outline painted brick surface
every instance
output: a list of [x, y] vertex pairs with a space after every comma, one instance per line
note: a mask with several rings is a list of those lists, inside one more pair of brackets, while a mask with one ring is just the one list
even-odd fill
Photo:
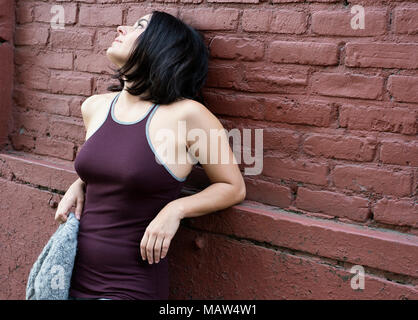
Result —
[[[0, 109], [0, 140], [2, 144], [0, 155], [0, 224], [3, 249], [0, 258], [0, 299], [22, 299], [29, 268], [56, 226], [53, 217], [61, 195], [77, 177], [73, 167], [74, 160], [84, 141], [85, 133], [80, 107], [82, 102], [91, 95], [104, 93], [111, 82], [111, 65], [104, 52], [116, 36], [116, 26], [132, 23], [155, 8], [176, 15], [203, 33], [211, 53], [208, 78], [204, 93], [208, 107], [228, 129], [252, 129], [251, 143], [254, 150], [254, 129], [263, 128], [263, 166], [260, 174], [244, 176], [247, 187], [247, 199], [241, 205], [203, 217], [183, 221], [169, 254], [172, 285], [170, 293], [172, 299], [220, 298], [271, 299], [418, 299], [418, 149], [417, 145], [418, 113], [418, 58], [417, 54], [418, 8], [416, 1], [354, 0], [347, 5], [338, 0], [273, 0], [269, 4], [256, 0], [213, 1], [189, 3], [141, 1], [59, 1], [65, 12], [65, 30], [54, 29], [49, 25], [51, 3], [39, 0], [29, 2], [18, 0], [12, 5], [12, 1], [0, 1]], [[366, 290], [354, 291], [350, 286], [352, 265], [363, 265], [366, 271]], [[185, 193], [204, 188], [209, 182], [202, 169], [196, 167], [187, 182]], [[365, 29], [352, 28], [353, 5], [364, 6]], [[255, 165], [240, 163], [241, 171]]]

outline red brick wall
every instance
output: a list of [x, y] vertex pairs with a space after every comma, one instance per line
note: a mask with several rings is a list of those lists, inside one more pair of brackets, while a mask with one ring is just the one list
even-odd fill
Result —
[[[220, 1], [164, 3], [92, 0], [88, 1], [57, 2], [65, 8], [65, 30], [55, 30], [50, 27], [52, 1], [17, 1], [13, 90], [13, 101], [5, 106], [13, 111], [13, 127], [0, 137], [9, 139], [0, 156], [1, 211], [0, 219], [2, 251], [0, 270], [0, 299], [24, 298], [25, 283], [30, 267], [56, 226], [52, 220], [60, 197], [77, 177], [73, 169], [73, 161], [84, 140], [85, 133], [79, 106], [90, 95], [105, 92], [110, 80], [110, 65], [105, 56], [105, 50], [116, 35], [116, 27], [123, 23], [131, 24], [139, 17], [156, 8], [178, 16], [201, 31], [210, 47], [211, 55], [209, 75], [204, 93], [208, 106], [221, 120], [227, 129], [264, 128], [263, 172], [256, 176], [244, 176], [247, 186], [247, 201], [233, 208], [198, 218], [184, 220], [170, 247], [171, 299], [247, 298], [252, 299], [418, 299], [418, 211], [417, 207], [418, 161], [417, 120], [418, 108], [418, 4], [413, 1], [378, 0], [350, 1], [316, 0]], [[350, 285], [353, 265], [362, 265], [366, 270], [365, 290], [353, 290]], [[365, 8], [365, 29], [351, 29], [351, 7], [358, 4]], [[188, 182], [188, 188], [207, 185], [202, 170], [195, 168]]]

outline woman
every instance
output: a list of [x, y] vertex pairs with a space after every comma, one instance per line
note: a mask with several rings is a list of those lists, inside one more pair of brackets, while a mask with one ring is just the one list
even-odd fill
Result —
[[[132, 26], [119, 26], [117, 38], [107, 50], [107, 57], [120, 68], [114, 77], [119, 79], [121, 86], [110, 87], [111, 93], [95, 95], [86, 99], [81, 108], [86, 128], [86, 140], [75, 161], [75, 168], [80, 178], [72, 184], [59, 204], [55, 217], [56, 221], [65, 222], [72, 206], [76, 204], [75, 214], [80, 221], [78, 240], [78, 248], [71, 282], [70, 297], [74, 299], [168, 299], [169, 286], [167, 254], [171, 240], [175, 234], [182, 218], [199, 216], [229, 207], [245, 199], [245, 183], [224, 133], [217, 150], [229, 156], [230, 162], [212, 161], [210, 145], [219, 141], [210, 141], [210, 130], [223, 130], [221, 123], [205, 106], [195, 99], [201, 99], [200, 91], [206, 79], [207, 74], [208, 52], [199, 33], [178, 19], [164, 12], [154, 11], [140, 19]], [[186, 156], [194, 146], [194, 140], [187, 140], [189, 130], [200, 129], [209, 139], [206, 148], [200, 148], [192, 156], [201, 163], [212, 184], [203, 191], [187, 197], [179, 197], [183, 185], [194, 163], [186, 163], [167, 161], [156, 137], [158, 132], [163, 129], [175, 133], [173, 141], [176, 159]], [[186, 123], [187, 131], [177, 130], [182, 121]]]

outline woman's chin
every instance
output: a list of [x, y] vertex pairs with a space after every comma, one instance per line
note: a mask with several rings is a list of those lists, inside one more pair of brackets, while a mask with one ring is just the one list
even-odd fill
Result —
[[114, 48], [110, 47], [106, 50], [106, 55], [109, 61], [118, 66], [119, 66], [123, 65], [123, 61], [124, 61], [122, 57], [118, 54]]

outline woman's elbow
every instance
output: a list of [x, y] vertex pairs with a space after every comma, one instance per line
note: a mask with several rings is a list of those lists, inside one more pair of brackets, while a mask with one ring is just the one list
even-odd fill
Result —
[[236, 193], [238, 198], [237, 199], [237, 204], [240, 203], [245, 200], [246, 196], [246, 187], [244, 182], [238, 189], [238, 192]]

